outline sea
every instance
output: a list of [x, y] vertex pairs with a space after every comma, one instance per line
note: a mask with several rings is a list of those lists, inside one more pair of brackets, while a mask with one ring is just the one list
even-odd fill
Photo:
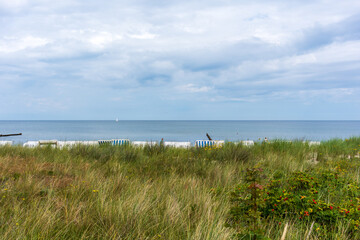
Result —
[[132, 141], [160, 141], [162, 138], [165, 141], [186, 141], [195, 142], [195, 140], [202, 140], [207, 139], [206, 135], [207, 133], [215, 140], [237, 141], [244, 140], [250, 140], [259, 141], [265, 138], [270, 139], [322, 141], [337, 138], [344, 139], [352, 137], [360, 137], [360, 121], [247, 121], [169, 121], [165, 120], [161, 121], [142, 121], [138, 120], [126, 121], [117, 121], [113, 120], [97, 121], [93, 120], [65, 121], [14, 121], [2, 120], [0, 123], [0, 134], [5, 134], [22, 133], [22, 136], [4, 137], [0, 137], [0, 141], [12, 141], [16, 144], [20, 144], [27, 141], [48, 140], [57, 140], [62, 141], [79, 140], [83, 141], [90, 140], [130, 139]]

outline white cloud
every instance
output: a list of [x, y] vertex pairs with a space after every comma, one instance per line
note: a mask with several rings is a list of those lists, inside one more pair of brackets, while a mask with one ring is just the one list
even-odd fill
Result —
[[275, 92], [268, 96], [269, 99], [276, 99], [280, 100], [285, 98], [289, 101], [290, 100], [296, 100], [301, 99], [304, 104], [310, 104], [314, 102], [314, 101], [326, 99], [331, 103], [338, 102], [344, 102], [348, 103], [351, 102], [356, 101], [360, 102], [355, 95], [360, 92], [360, 88], [326, 88], [324, 89], [311, 89], [305, 90], [283, 91]]
[[188, 85], [183, 85], [178, 87], [179, 90], [186, 92], [193, 93], [197, 93], [208, 92], [213, 88], [206, 86], [196, 86], [193, 84], [186, 84]]
[[142, 39], [144, 40], [149, 39], [153, 39], [157, 36], [156, 34], [146, 33], [142, 33], [138, 34], [129, 34], [128, 36], [131, 38], [138, 39]]
[[118, 40], [121, 40], [122, 38], [122, 36], [120, 35], [116, 35], [106, 32], [100, 32], [95, 34], [89, 38], [89, 42], [99, 47], [105, 47], [106, 45]]
[[0, 9], [11, 10], [15, 10], [26, 6], [28, 2], [28, 0], [0, 0]]
[[0, 39], [0, 52], [8, 53], [20, 51], [26, 49], [30, 49], [40, 47], [45, 45], [51, 41], [49, 39], [31, 36], [19, 37], [9, 37], [7, 36]]

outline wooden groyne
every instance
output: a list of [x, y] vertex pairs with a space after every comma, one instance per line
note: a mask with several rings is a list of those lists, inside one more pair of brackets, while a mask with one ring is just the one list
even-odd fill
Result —
[[21, 133], [17, 133], [13, 134], [0, 134], [0, 137], [6, 137], [15, 136], [19, 136], [23, 134]]

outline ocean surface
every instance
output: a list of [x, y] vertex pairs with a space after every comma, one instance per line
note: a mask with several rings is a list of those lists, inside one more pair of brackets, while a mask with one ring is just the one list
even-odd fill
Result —
[[16, 143], [22, 143], [32, 140], [47, 140], [54, 139], [63, 141], [68, 140], [93, 140], [120, 139], [125, 138], [133, 141], [138, 140], [147, 140], [160, 141], [163, 137], [165, 141], [189, 141], [193, 142], [196, 140], [207, 139], [206, 132], [214, 139], [219, 140], [237, 141], [240, 140], [252, 140], [256, 141], [265, 137], [269, 139], [306, 140], [320, 141], [335, 138], [345, 139], [354, 136], [360, 136], [360, 121], [117, 121], [112, 121], [0, 121], [0, 134], [18, 133], [22, 133], [22, 136], [7, 137], [0, 137], [0, 140], [10, 140]]

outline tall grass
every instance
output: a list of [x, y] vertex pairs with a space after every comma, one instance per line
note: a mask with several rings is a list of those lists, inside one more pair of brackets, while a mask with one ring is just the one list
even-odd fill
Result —
[[[105, 146], [97, 147], [80, 145], [69, 148], [40, 147], [32, 149], [15, 146], [5, 146], [0, 148], [0, 239], [229, 239], [236, 233], [236, 229], [226, 227], [226, 221], [230, 207], [229, 192], [239, 183], [243, 181], [245, 169], [260, 164], [268, 176], [285, 176], [294, 171], [299, 171], [317, 166], [327, 167], [334, 162], [348, 167], [350, 177], [359, 180], [359, 167], [356, 149], [360, 148], [360, 138], [353, 138], [347, 141], [335, 140], [324, 142], [319, 146], [310, 146], [301, 142], [276, 141], [272, 143], [257, 143], [251, 147], [227, 143], [223, 148], [211, 149], [179, 149], [156, 146], [142, 148]], [[294, 239], [303, 238], [308, 226], [289, 225], [289, 235]], [[271, 238], [280, 239], [282, 229], [267, 228], [263, 226]], [[347, 226], [339, 226], [337, 231], [340, 237], [346, 231], [340, 232]]]

